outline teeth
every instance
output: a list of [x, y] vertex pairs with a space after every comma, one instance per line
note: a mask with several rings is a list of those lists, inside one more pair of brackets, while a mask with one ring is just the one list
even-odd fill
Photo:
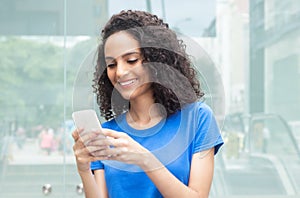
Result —
[[129, 85], [135, 82], [136, 79], [132, 79], [134, 80], [131, 80], [123, 82], [119, 82], [120, 85], [124, 86]]

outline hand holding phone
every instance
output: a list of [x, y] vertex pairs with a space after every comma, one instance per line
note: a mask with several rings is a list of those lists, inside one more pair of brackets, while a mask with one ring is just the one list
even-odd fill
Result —
[[[83, 131], [80, 135], [91, 132], [98, 132], [102, 130], [102, 128], [96, 113], [93, 109], [86, 109], [88, 110], [84, 110], [73, 112], [72, 117], [76, 126], [77, 129], [83, 129]], [[99, 135], [105, 137], [104, 133]]]
[[[91, 155], [94, 155], [93, 152], [99, 150], [101, 150], [106, 147], [101, 146], [101, 143], [106, 136], [102, 133], [102, 128], [96, 113], [95, 111], [91, 109], [86, 109], [88, 110], [84, 110], [73, 112], [72, 117], [73, 119], [77, 129], [83, 129], [83, 131], [79, 131], [79, 136]], [[91, 144], [95, 144], [92, 147]]]

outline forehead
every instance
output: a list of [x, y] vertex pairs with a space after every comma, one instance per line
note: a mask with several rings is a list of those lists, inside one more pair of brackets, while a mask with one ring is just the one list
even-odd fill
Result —
[[108, 37], [104, 46], [104, 51], [105, 57], [111, 57], [116, 58], [125, 54], [129, 52], [135, 51], [139, 51], [140, 46], [137, 40], [134, 39], [130, 34], [123, 31], [115, 33]]

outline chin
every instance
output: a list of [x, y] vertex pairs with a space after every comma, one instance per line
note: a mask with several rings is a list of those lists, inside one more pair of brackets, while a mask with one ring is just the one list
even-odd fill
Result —
[[131, 93], [121, 93], [121, 95], [125, 100], [129, 100], [132, 99], [133, 94]]

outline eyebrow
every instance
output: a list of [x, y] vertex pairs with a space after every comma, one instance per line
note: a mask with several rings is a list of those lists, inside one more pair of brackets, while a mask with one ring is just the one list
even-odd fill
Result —
[[[123, 58], [130, 55], [135, 54], [140, 54], [140, 52], [134, 51], [133, 52], [129, 52], [122, 55], [120, 56]], [[104, 60], [115, 60], [115, 58], [113, 57], [108, 56], [104, 58], [106, 59]]]

